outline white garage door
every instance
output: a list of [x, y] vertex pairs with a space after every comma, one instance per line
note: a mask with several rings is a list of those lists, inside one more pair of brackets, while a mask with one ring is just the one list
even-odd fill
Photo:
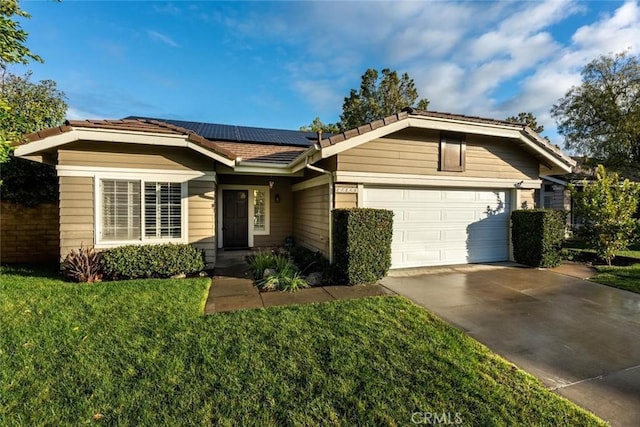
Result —
[[364, 206], [372, 208], [381, 208], [393, 210], [392, 268], [399, 268], [501, 261], [509, 260], [508, 234], [510, 205], [507, 190], [449, 189], [364, 188]]

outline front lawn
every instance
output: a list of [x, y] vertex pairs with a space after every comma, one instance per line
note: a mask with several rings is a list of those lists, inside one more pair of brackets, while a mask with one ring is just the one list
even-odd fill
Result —
[[[577, 254], [583, 252], [587, 254], [595, 254], [595, 250], [587, 248], [586, 243], [582, 241], [572, 240], [570, 241], [565, 241], [563, 247]], [[636, 258], [640, 261], [640, 242], [635, 244], [631, 245], [625, 250], [616, 252], [616, 256], [626, 257], [631, 258]]]
[[632, 264], [634, 265], [624, 267], [614, 266], [600, 266], [596, 267], [598, 274], [590, 279], [602, 284], [603, 284], [638, 293], [640, 293], [640, 264]]
[[31, 277], [23, 272], [5, 269], [0, 279], [0, 425], [69, 425], [90, 424], [127, 425], [412, 425], [412, 419], [424, 422], [433, 413], [467, 425], [602, 425], [601, 420], [547, 390], [537, 380], [514, 367], [456, 329], [401, 297], [382, 297], [201, 316], [210, 279], [142, 280], [87, 285], [66, 283], [51, 277]]

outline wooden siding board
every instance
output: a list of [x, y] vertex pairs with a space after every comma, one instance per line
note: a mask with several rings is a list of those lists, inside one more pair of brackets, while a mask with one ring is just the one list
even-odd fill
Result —
[[318, 250], [328, 257], [329, 241], [329, 227], [328, 223], [329, 219], [329, 189], [328, 184], [299, 191], [294, 193], [294, 220], [293, 231], [296, 242], [312, 250]]
[[60, 221], [59, 225], [60, 241], [60, 259], [62, 260], [71, 250], [78, 249], [81, 245], [84, 247], [93, 247], [94, 243], [94, 212], [93, 189], [93, 180], [89, 177], [65, 177], [59, 177], [59, 186], [60, 194], [59, 211]]
[[214, 161], [198, 154], [189, 149], [183, 148], [160, 146], [147, 146], [121, 143], [99, 142], [85, 142], [81, 141], [67, 145], [65, 149], [58, 151], [58, 164], [63, 165], [113, 167], [151, 169], [186, 170], [214, 170]]
[[216, 249], [215, 228], [215, 207], [213, 206], [215, 198], [216, 186], [215, 182], [205, 181], [189, 181], [188, 184], [188, 242], [198, 249], [204, 250], [206, 267], [211, 268], [215, 263]]
[[389, 137], [381, 138], [343, 152], [338, 155], [337, 166], [340, 171], [389, 173], [400, 174], [433, 175], [479, 177], [490, 177], [510, 179], [538, 179], [539, 161], [508, 140], [467, 135], [466, 156], [466, 169], [462, 172], [444, 172], [438, 170], [439, 133], [435, 132], [421, 132], [413, 130], [399, 132]]

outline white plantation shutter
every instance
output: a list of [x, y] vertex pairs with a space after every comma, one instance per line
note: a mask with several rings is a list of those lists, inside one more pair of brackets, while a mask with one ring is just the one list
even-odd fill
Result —
[[[101, 225], [100, 241], [133, 241], [165, 239], [180, 239], [182, 235], [182, 184], [173, 182], [144, 182], [135, 180], [100, 179]], [[142, 229], [144, 223], [144, 234]]]
[[141, 227], [140, 223], [141, 215], [140, 181], [116, 180], [101, 180], [102, 206], [102, 240], [139, 240], [141, 236]]
[[145, 185], [145, 236], [148, 238], [181, 238], [181, 184], [177, 183], [159, 182], [147, 182]]

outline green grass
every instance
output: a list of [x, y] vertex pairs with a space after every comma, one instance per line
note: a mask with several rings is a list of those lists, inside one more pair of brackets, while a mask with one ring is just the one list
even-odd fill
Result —
[[539, 381], [509, 364], [466, 335], [401, 297], [383, 297], [202, 316], [209, 279], [123, 281], [86, 285], [65, 283], [53, 277], [5, 269], [0, 279], [0, 425], [235, 425], [410, 425], [413, 411], [457, 414], [466, 425], [601, 425], [602, 421], [544, 388]]
[[640, 293], [640, 263], [625, 267], [611, 266], [600, 266], [596, 267], [598, 274], [590, 279], [596, 282], [637, 293]]
[[[595, 250], [591, 249], [588, 249], [585, 243], [581, 241], [565, 241], [564, 247], [568, 249], [590, 253], [595, 253]], [[616, 255], [621, 256], [640, 259], [640, 243], [629, 246], [627, 250], [617, 252]]]

